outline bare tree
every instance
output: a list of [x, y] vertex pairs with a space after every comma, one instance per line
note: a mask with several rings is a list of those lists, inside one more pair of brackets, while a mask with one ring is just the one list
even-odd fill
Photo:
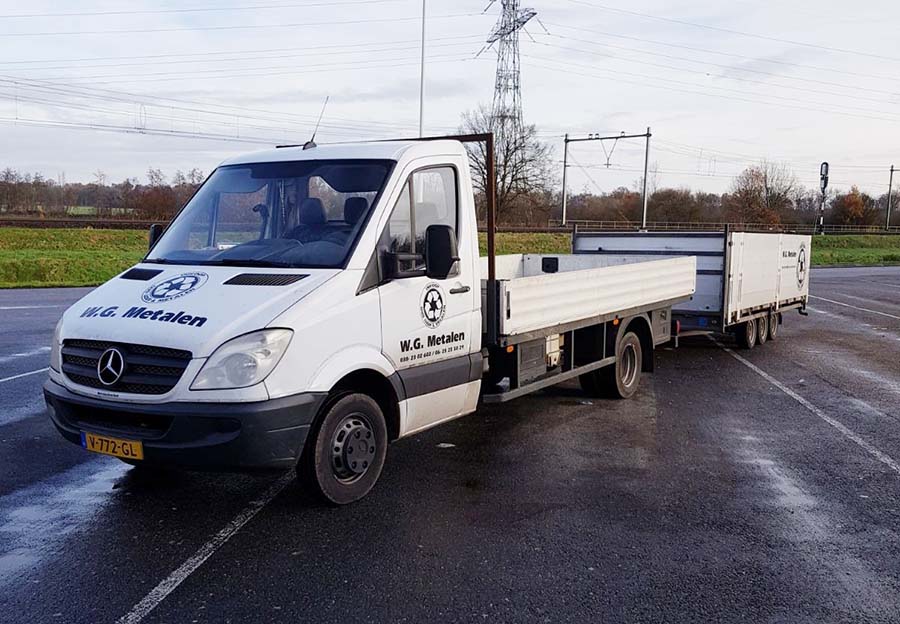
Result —
[[734, 179], [731, 193], [724, 198], [729, 218], [741, 223], [780, 223], [782, 215], [793, 209], [794, 199], [799, 190], [799, 185], [794, 175], [787, 165], [763, 161], [758, 165], [749, 167]]
[[163, 173], [161, 169], [154, 169], [153, 167], [149, 167], [147, 172], [147, 176], [150, 187], [160, 187], [166, 185], [166, 177]]
[[[538, 139], [535, 125], [524, 126], [521, 136], [510, 136], [507, 132], [500, 141], [495, 142], [496, 203], [498, 220], [528, 219], [528, 215], [534, 212], [535, 197], [546, 193], [551, 186], [554, 178], [552, 171], [552, 148]], [[468, 145], [473, 181], [477, 191], [483, 196], [487, 187], [486, 145], [480, 143]], [[489, 109], [482, 105], [475, 110], [464, 114], [460, 131], [467, 134], [483, 133], [493, 131], [493, 120]]]

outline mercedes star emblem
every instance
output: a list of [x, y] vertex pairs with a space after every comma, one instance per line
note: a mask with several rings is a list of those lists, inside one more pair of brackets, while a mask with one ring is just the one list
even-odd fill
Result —
[[100, 382], [106, 386], [110, 386], [118, 382], [124, 372], [125, 366], [124, 357], [118, 349], [114, 348], [110, 348], [102, 353], [97, 363], [97, 371]]

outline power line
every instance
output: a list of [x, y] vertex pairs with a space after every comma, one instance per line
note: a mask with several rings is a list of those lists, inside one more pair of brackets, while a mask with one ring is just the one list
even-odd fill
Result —
[[[721, 68], [730, 71], [736, 71], [780, 78], [786, 77], [782, 74], [751, 69], [661, 53], [608, 44], [598, 43], [593, 41], [558, 35], [550, 34], [546, 36], [549, 36], [565, 40], [570, 40], [609, 48], [693, 63]], [[900, 92], [869, 88], [796, 76], [790, 76], [789, 80], [820, 84], [861, 91], [865, 91], [893, 96], [900, 96]], [[618, 60], [655, 66], [683, 71], [696, 71], [665, 65], [661, 65], [620, 57], [608, 55], [595, 51], [556, 45], [557, 48], [592, 54]], [[818, 90], [809, 90], [813, 92], [864, 100], [881, 102], [884, 100], [877, 100]], [[803, 90], [803, 88], [784, 85], [776, 85], [782, 87]], [[725, 75], [721, 75], [720, 78], [742, 80]], [[535, 41], [535, 43], [542, 45], [553, 45]]]
[[[301, 47], [255, 49], [182, 53], [174, 53], [147, 55], [95, 57], [55, 59], [36, 59], [12, 61], [8, 60], [0, 60], [0, 65], [21, 64], [57, 63], [66, 62], [87, 62], [109, 60], [129, 60], [208, 56], [252, 54], [274, 52], [286, 52], [341, 48], [366, 48], [370, 46], [384, 46], [384, 40], [375, 42], [365, 42], [354, 44], [330, 44]], [[430, 41], [447, 41], [460, 39], [473, 40], [482, 38], [477, 35], [460, 35], [454, 36], [428, 39]], [[419, 43], [419, 39], [391, 41], [395, 44]], [[80, 68], [85, 66], [76, 66]]]
[[[154, 66], [214, 63], [218, 65], [226, 63], [239, 62], [246, 62], [259, 60], [339, 56], [364, 54], [369, 55], [384, 52], [402, 51], [418, 49], [418, 45], [409, 45], [349, 50], [318, 51], [315, 47], [298, 49], [307, 52], [289, 53], [280, 52], [273, 54], [261, 54], [254, 56], [247, 53], [231, 58], [183, 59], [174, 60], [118, 63], [89, 65], [65, 65], [34, 67], [28, 67], [26, 71], [72, 70], [99, 69], [125, 67]], [[475, 37], [467, 37], [468, 41], [430, 44], [429, 48], [442, 48], [466, 46], [470, 46], [472, 41], [481, 38]], [[6, 71], [23, 71], [27, 68], [6, 68]]]
[[[854, 117], [858, 118], [892, 122], [897, 123], [900, 119], [894, 118], [832, 110], [772, 102], [744, 97], [738, 97], [700, 91], [682, 89], [674, 87], [660, 86], [644, 82], [631, 81], [618, 79], [622, 82], [639, 86], [698, 95], [751, 103], [785, 107], [803, 110]], [[530, 58], [557, 63], [567, 66], [583, 67], [611, 74], [630, 76], [675, 84], [697, 87], [694, 83], [667, 79], [641, 74], [598, 68], [526, 55], [521, 55]], [[605, 78], [596, 74], [561, 69], [557, 67], [536, 65], [543, 68], [570, 74], [596, 78]], [[746, 95], [746, 92], [727, 88], [710, 86], [705, 88], [713, 89]], [[806, 102], [804, 100], [798, 100], [778, 95], [777, 100]], [[882, 111], [871, 111], [877, 113]]]
[[0, 15], [0, 19], [48, 18], [59, 17], [139, 15], [208, 12], [231, 12], [294, 8], [309, 8], [323, 6], [356, 5], [395, 3], [402, 0], [337, 0], [339, 1], [304, 3], [297, 3], [220, 7], [208, 7], [168, 9], [127, 10], [78, 12], [35, 13], [29, 14], [10, 14]]
[[681, 44], [677, 44], [648, 38], [626, 35], [593, 29], [552, 22], [545, 22], [552, 27], [584, 32], [614, 38], [622, 39], [677, 49], [681, 49], [757, 62], [822, 71], [872, 79], [894, 81], [895, 77], [862, 73], [814, 65], [796, 63], [777, 59], [761, 58]]
[[[151, 28], [108, 30], [58, 31], [25, 32], [21, 33], [14, 32], [0, 33], [0, 37], [74, 36], [87, 35], [149, 34], [167, 32], [221, 31], [232, 30], [250, 30], [296, 28], [341, 25], [347, 25], [419, 21], [421, 17], [393, 17], [389, 18], [377, 18], [335, 21], [267, 24], [249, 24], [214, 26], [200, 26], [165, 28]], [[480, 17], [481, 13], [458, 13], [432, 16], [428, 19], [449, 19], [463, 17]]]
[[[382, 59], [370, 62], [381, 64], [369, 65], [359, 61], [344, 63], [338, 63], [315, 65], [320, 69], [288, 69], [277, 71], [250, 71], [243, 73], [229, 73], [214, 75], [196, 75], [200, 73], [210, 73], [217, 70], [204, 70], [200, 72], [181, 72], [177, 75], [190, 74], [180, 79], [174, 73], [160, 74], [146, 74], [142, 77], [123, 80], [96, 80], [90, 84], [99, 85], [136, 83], [149, 82], [169, 82], [175, 80], [188, 80], [192, 81], [225, 78], [254, 77], [310, 74], [326, 72], [348, 71], [378, 69], [390, 69], [413, 65], [418, 66], [420, 60], [417, 56], [392, 59]], [[445, 54], [428, 57], [432, 63], [463, 62], [473, 62], [477, 60], [468, 55], [461, 56], [457, 54]], [[130, 76], [131, 74], [112, 76], [97, 75], [90, 78], [104, 78]], [[158, 75], [163, 77], [145, 77], [151, 75]], [[64, 77], [55, 77], [51, 79], [57, 80]]]
[[822, 50], [885, 60], [900, 62], [900, 58], [887, 56], [851, 49], [834, 47], [746, 32], [687, 21], [673, 18], [669, 18], [612, 7], [582, 0], [567, 0], [573, 3], [611, 12], [639, 17], [647, 19], [666, 22], [747, 37]]

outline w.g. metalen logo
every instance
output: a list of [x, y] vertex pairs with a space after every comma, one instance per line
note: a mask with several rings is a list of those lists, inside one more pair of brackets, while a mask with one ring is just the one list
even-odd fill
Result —
[[801, 244], [798, 255], [797, 260], [796, 274], [798, 287], [802, 289], [806, 280], [808, 268], [807, 254], [805, 244]]
[[201, 287], [208, 279], [208, 274], [201, 272], [189, 272], [165, 280], [149, 287], [144, 291], [141, 297], [144, 302], [153, 303], [168, 302], [186, 295]]

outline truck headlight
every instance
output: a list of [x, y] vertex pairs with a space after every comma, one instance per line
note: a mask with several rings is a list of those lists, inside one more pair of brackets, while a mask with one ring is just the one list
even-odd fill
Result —
[[209, 357], [192, 383], [191, 390], [231, 389], [251, 386], [263, 381], [279, 362], [291, 340], [293, 332], [288, 329], [268, 329], [250, 333], [225, 342]]
[[55, 328], [52, 340], [50, 356], [50, 368], [58, 372], [61, 370], [61, 350], [60, 337], [61, 333], [62, 319], [60, 319]]

